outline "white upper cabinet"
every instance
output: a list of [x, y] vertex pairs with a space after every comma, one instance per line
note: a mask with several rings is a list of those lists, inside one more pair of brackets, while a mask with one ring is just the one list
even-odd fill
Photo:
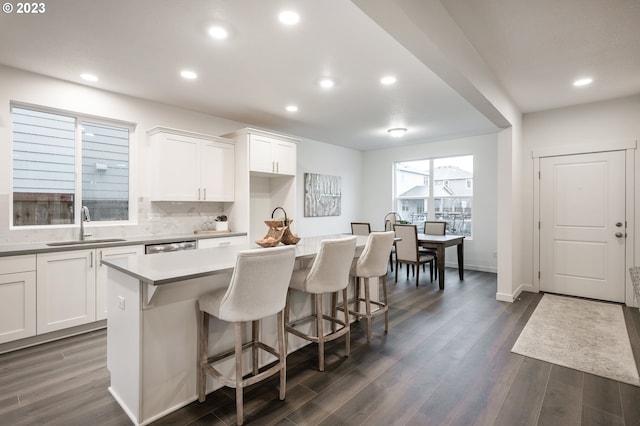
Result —
[[250, 158], [250, 171], [273, 174], [288, 175], [296, 175], [296, 143], [260, 135], [250, 134], [250, 146], [249, 150]]
[[153, 154], [152, 181], [152, 201], [198, 201], [229, 202], [234, 201], [235, 187], [235, 147], [232, 141], [218, 137], [159, 127], [155, 127], [147, 132], [150, 136], [150, 141]]
[[235, 163], [235, 147], [231, 144], [208, 141], [202, 144], [201, 149], [201, 183], [203, 190], [202, 198], [206, 201], [222, 201], [227, 202], [234, 201]]

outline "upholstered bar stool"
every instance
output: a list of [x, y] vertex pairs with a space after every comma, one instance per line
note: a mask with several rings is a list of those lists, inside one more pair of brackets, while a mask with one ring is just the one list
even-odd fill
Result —
[[[198, 327], [199, 333], [197, 389], [199, 402], [203, 402], [206, 397], [206, 375], [210, 374], [222, 384], [236, 389], [237, 425], [243, 425], [243, 388], [280, 373], [280, 400], [285, 399], [286, 383], [286, 352], [283, 311], [286, 303], [286, 296], [293, 269], [295, 258], [295, 246], [284, 246], [273, 248], [244, 250], [238, 253], [235, 268], [228, 288], [211, 292], [201, 296], [198, 301], [199, 315]], [[235, 342], [234, 349], [209, 358], [208, 354], [209, 316], [234, 324], [235, 332]], [[259, 341], [260, 319], [277, 314], [278, 349]], [[233, 356], [235, 357], [235, 377], [226, 377], [215, 368], [213, 364]], [[277, 357], [277, 363], [260, 373], [258, 369], [258, 352], [259, 348]], [[244, 349], [252, 349], [253, 363], [252, 375], [243, 379], [242, 353]], [[244, 322], [252, 322], [252, 340], [243, 345], [242, 330]]]
[[[324, 371], [324, 347], [326, 342], [345, 336], [345, 357], [350, 354], [350, 327], [347, 300], [347, 288], [350, 278], [349, 274], [355, 253], [356, 243], [356, 236], [344, 238], [334, 239], [328, 239], [321, 241], [319, 251], [313, 263], [309, 269], [294, 270], [289, 286], [285, 311], [285, 323], [286, 331], [304, 339], [318, 344], [318, 365], [320, 371]], [[315, 311], [313, 315], [290, 322], [289, 318], [290, 310], [290, 299], [292, 290], [313, 294], [315, 299]], [[309, 320], [315, 320], [315, 335], [303, 333], [296, 326]], [[323, 294], [332, 294], [331, 316], [325, 315], [323, 307]], [[337, 315], [337, 296], [339, 291], [343, 292], [343, 303], [344, 319], [339, 319]], [[331, 332], [325, 335], [324, 326], [324, 321], [329, 321], [331, 325]], [[341, 326], [338, 330], [336, 325]]]
[[[371, 323], [374, 316], [385, 314], [385, 332], [388, 332], [388, 309], [386, 279], [387, 269], [387, 264], [395, 236], [393, 231], [385, 232], [372, 232], [369, 236], [362, 253], [352, 266], [351, 273], [355, 280], [355, 296], [352, 301], [354, 305], [354, 309], [349, 309], [349, 313], [358, 319], [363, 317], [367, 319], [367, 341], [370, 342], [371, 338]], [[370, 295], [370, 278], [377, 278], [382, 283], [383, 295], [383, 301], [372, 301]], [[360, 295], [360, 286], [364, 287], [364, 299]], [[363, 304], [365, 311], [359, 311], [361, 304]], [[372, 311], [372, 305], [377, 306], [378, 310]]]

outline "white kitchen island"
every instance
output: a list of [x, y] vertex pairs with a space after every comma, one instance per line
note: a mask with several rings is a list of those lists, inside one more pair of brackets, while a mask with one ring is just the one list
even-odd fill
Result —
[[[135, 424], [147, 424], [196, 400], [197, 340], [197, 299], [202, 294], [228, 285], [235, 263], [237, 252], [244, 247], [228, 246], [214, 248], [141, 256], [133, 256], [104, 260], [103, 264], [109, 266], [108, 281], [107, 366], [111, 375], [110, 392]], [[223, 352], [233, 346], [233, 327], [212, 318], [209, 341], [209, 354]], [[349, 235], [329, 235], [320, 237], [303, 238], [296, 247], [297, 264], [317, 254], [321, 239], [347, 237]], [[291, 319], [299, 318], [311, 312], [311, 299], [296, 293], [292, 299]], [[262, 336], [265, 341], [276, 344], [275, 316], [262, 322]], [[289, 340], [289, 353], [307, 343], [291, 336]], [[356, 254], [360, 253], [366, 242], [367, 236], [358, 236]], [[208, 378], [207, 393], [221, 386]], [[266, 354], [261, 361], [262, 366], [271, 361]], [[232, 369], [232, 360], [223, 368]]]

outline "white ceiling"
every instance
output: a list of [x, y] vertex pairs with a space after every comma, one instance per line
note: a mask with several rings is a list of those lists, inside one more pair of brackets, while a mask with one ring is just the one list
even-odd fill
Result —
[[[59, 0], [46, 2], [46, 12], [41, 15], [0, 14], [0, 64], [116, 92], [170, 104], [293, 135], [364, 150], [494, 132], [497, 127], [352, 3], [346, 0], [134, 0]], [[482, 1], [445, 0], [441, 2], [519, 108], [528, 112], [640, 93], [640, 2], [636, 0], [488, 0]], [[227, 41], [215, 41], [206, 34], [209, 25], [225, 23], [233, 33]], [[293, 8], [301, 14], [300, 24], [287, 28], [277, 21], [279, 11]], [[593, 86], [578, 90], [571, 85], [572, 79], [588, 74], [595, 78]], [[337, 85], [328, 92], [319, 88], [315, 82], [324, 75], [335, 77]], [[385, 131], [393, 126], [409, 128], [403, 139], [392, 139]], [[180, 70], [188, 68], [198, 73], [199, 79], [187, 82], [179, 77]], [[92, 72], [101, 78], [97, 83], [87, 83], [79, 78], [81, 72]], [[399, 81], [389, 88], [378, 82], [386, 74], [396, 75]], [[284, 110], [292, 102], [300, 109], [294, 115]]]

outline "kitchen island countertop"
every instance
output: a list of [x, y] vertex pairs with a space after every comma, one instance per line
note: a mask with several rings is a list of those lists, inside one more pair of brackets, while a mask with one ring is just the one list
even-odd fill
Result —
[[[135, 278], [140, 281], [152, 285], [159, 285], [221, 273], [225, 273], [234, 269], [237, 252], [244, 249], [255, 248], [260, 248], [252, 242], [244, 246], [221, 247], [157, 254], [150, 256], [130, 256], [103, 260], [102, 263]], [[319, 237], [304, 237], [296, 246], [296, 257], [301, 258], [315, 255], [318, 251], [322, 240], [329, 238], [344, 238], [350, 235], [339, 234], [341, 235], [327, 235]], [[363, 247], [366, 242], [367, 236], [358, 236], [357, 246]]]

